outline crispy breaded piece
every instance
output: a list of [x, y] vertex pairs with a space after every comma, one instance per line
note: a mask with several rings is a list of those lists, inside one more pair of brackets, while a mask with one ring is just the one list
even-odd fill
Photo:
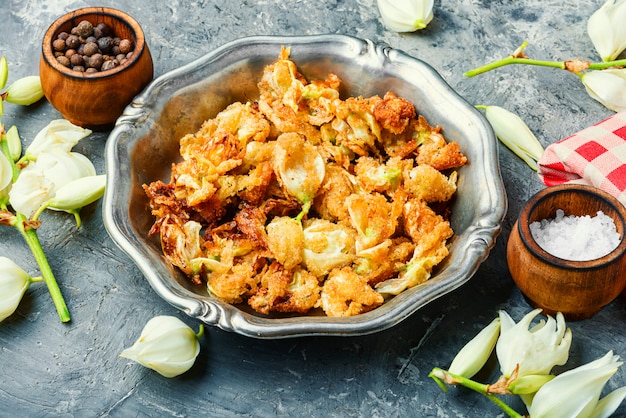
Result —
[[357, 315], [371, 310], [381, 305], [384, 301], [383, 296], [374, 290], [372, 288], [363, 277], [359, 276], [352, 268], [345, 267], [331, 271], [322, 288], [320, 300], [320, 305], [327, 315], [333, 317], [343, 317]]
[[269, 239], [265, 229], [265, 224], [267, 220], [266, 216], [258, 207], [249, 205], [244, 205], [242, 209], [238, 212], [234, 218], [238, 228], [242, 233], [258, 246], [262, 248], [269, 248]]
[[390, 244], [386, 250], [385, 257], [376, 259], [369, 257], [365, 257], [358, 259], [355, 263], [360, 275], [373, 287], [378, 283], [398, 275], [398, 272], [402, 270], [413, 254], [416, 246], [413, 242], [405, 237], [400, 237], [389, 240]]
[[323, 181], [325, 174], [325, 164], [316, 147], [306, 141], [304, 137], [296, 133], [291, 132], [282, 134], [276, 139], [276, 144], [273, 157], [271, 161], [272, 167], [278, 179], [286, 194], [294, 197], [303, 204], [312, 202], [316, 193]]
[[412, 103], [403, 98], [399, 98], [393, 92], [387, 92], [383, 98], [383, 100], [375, 104], [372, 110], [374, 116], [384, 129], [386, 129], [395, 134], [401, 134], [407, 127], [411, 119], [415, 119], [416, 113], [415, 108]]
[[409, 236], [416, 245], [424, 249], [422, 252], [432, 248], [436, 248], [445, 247], [446, 240], [453, 236], [453, 232], [448, 221], [444, 220], [441, 216], [436, 214], [423, 200], [415, 199], [410, 199], [404, 204], [403, 219], [403, 225], [405, 233]]
[[362, 251], [369, 249], [381, 243], [392, 236], [395, 232], [400, 213], [394, 214], [393, 212], [394, 206], [382, 195], [378, 193], [365, 194], [362, 193], [349, 195], [344, 204], [348, 209], [350, 223], [357, 232], [356, 250], [357, 256]]
[[161, 221], [159, 230], [161, 241], [162, 251], [167, 260], [186, 274], [192, 277], [192, 281], [198, 283], [199, 279], [197, 276], [198, 272], [193, 269], [193, 260], [203, 255], [202, 248], [203, 240], [200, 236], [201, 224], [194, 221], [183, 222], [178, 218], [168, 216]]
[[461, 153], [459, 144], [455, 142], [447, 142], [441, 133], [441, 129], [439, 126], [435, 127], [431, 127], [423, 116], [420, 115], [413, 127], [415, 134], [419, 139], [418, 154], [416, 160], [418, 164], [427, 164], [440, 171], [461, 166], [467, 163], [467, 157]]
[[354, 169], [357, 179], [367, 192], [391, 193], [397, 189], [402, 183], [403, 172], [407, 171], [412, 167], [413, 163], [411, 159], [403, 159], [396, 157], [389, 158], [384, 164], [379, 162], [379, 160], [372, 157], [363, 156], [357, 159]]
[[299, 268], [292, 270], [286, 270], [277, 263], [273, 263], [262, 275], [261, 282], [261, 286], [249, 300], [249, 305], [256, 311], [260, 313], [267, 314], [273, 311], [278, 312], [292, 312], [305, 313], [314, 307], [318, 302], [320, 295], [320, 286], [317, 278], [305, 270]]
[[266, 117], [281, 133], [294, 132], [302, 134], [310, 141], [315, 144], [319, 143], [320, 137], [319, 130], [310, 124], [307, 118], [302, 117], [303, 112], [299, 112], [300, 100], [303, 88], [308, 82], [299, 72], [295, 65], [289, 58], [289, 49], [282, 47], [279, 59], [273, 64], [265, 67], [261, 80], [258, 84], [259, 93], [258, 108]]
[[261, 204], [266, 196], [271, 185], [275, 178], [274, 170], [269, 162], [262, 162], [247, 173], [248, 174], [236, 176], [237, 184], [238, 196], [245, 202], [250, 205], [257, 206]]
[[166, 184], [159, 180], [147, 185], [143, 184], [143, 189], [150, 201], [151, 214], [156, 217], [156, 221], [148, 234], [152, 235], [159, 232], [160, 224], [169, 218], [176, 218], [183, 222], [190, 219], [190, 212], [183, 202], [176, 198], [174, 194], [174, 188], [172, 184]]
[[336, 118], [330, 124], [336, 132], [336, 143], [361, 156], [369, 155], [370, 153], [377, 154], [377, 144], [381, 138], [381, 127], [373, 115], [373, 108], [382, 100], [377, 95], [369, 98], [355, 97], [351, 97], [336, 105]]
[[241, 303], [257, 291], [259, 284], [259, 279], [257, 278], [252, 263], [240, 262], [227, 271], [219, 273], [217, 272], [210, 273], [208, 276], [207, 285], [209, 291], [213, 294], [229, 303]]
[[456, 191], [456, 185], [457, 173], [453, 171], [449, 177], [427, 164], [422, 164], [404, 172], [404, 180], [403, 185], [405, 190], [410, 193], [415, 198], [429, 202], [444, 202], [450, 200], [453, 195]]
[[290, 217], [274, 217], [266, 227], [268, 242], [268, 247], [274, 258], [288, 270], [293, 269], [303, 261], [304, 251], [304, 235], [301, 223], [297, 220]]
[[338, 90], [341, 80], [334, 74], [329, 74], [327, 79], [314, 81], [303, 87], [300, 92], [300, 101], [299, 108], [303, 108], [302, 115], [311, 125], [320, 126], [331, 121], [335, 117], [336, 105], [339, 100], [339, 94]]
[[326, 164], [326, 170], [324, 179], [313, 202], [313, 209], [323, 218], [333, 221], [344, 220], [348, 220], [349, 216], [345, 202], [346, 198], [357, 191], [357, 181], [350, 173], [341, 167], [332, 163]]
[[323, 219], [313, 218], [304, 222], [303, 228], [304, 239], [303, 260], [309, 272], [323, 280], [326, 275], [334, 268], [341, 267], [350, 263], [355, 259], [355, 237], [356, 233], [354, 229], [341, 223], [336, 223]]

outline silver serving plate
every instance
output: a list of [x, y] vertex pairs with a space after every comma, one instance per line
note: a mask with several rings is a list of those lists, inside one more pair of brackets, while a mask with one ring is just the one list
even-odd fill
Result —
[[[103, 213], [106, 229], [118, 246], [131, 257], [156, 293], [172, 305], [207, 324], [255, 338], [280, 338], [315, 335], [331, 335], [344, 336], [369, 334], [394, 326], [421, 307], [467, 282], [487, 257], [500, 230], [507, 203], [499, 168], [497, 142], [486, 119], [455, 92], [429, 65], [400, 51], [368, 41], [341, 35], [315, 36], [281, 37], [262, 36], [240, 39], [227, 44], [191, 63], [157, 78], [128, 106], [111, 133], [106, 148], [108, 178]], [[347, 318], [330, 318], [321, 314], [261, 316], [244, 305], [231, 305], [209, 295], [206, 288], [191, 285], [181, 272], [165, 261], [157, 237], [147, 237], [154, 220], [141, 185], [160, 179], [169, 182], [171, 164], [180, 160], [178, 141], [183, 135], [197, 131], [204, 120], [213, 117], [232, 102], [254, 100], [257, 96], [256, 86], [264, 67], [277, 59], [282, 45], [291, 47], [291, 57], [308, 80], [322, 79], [332, 72], [342, 79], [342, 97], [380, 95], [390, 91], [410, 100], [432, 125], [440, 125], [447, 140], [458, 142], [470, 162], [459, 170], [458, 191], [452, 207], [451, 224], [456, 234], [451, 241], [450, 254], [435, 270], [431, 279], [392, 298], [371, 312]]]

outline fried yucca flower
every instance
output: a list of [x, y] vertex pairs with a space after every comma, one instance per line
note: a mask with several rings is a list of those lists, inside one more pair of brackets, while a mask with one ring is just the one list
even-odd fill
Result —
[[448, 255], [448, 240], [454, 235], [447, 218], [447, 204], [456, 192], [457, 172], [452, 170], [467, 163], [457, 143], [446, 141], [439, 126], [431, 127], [410, 102], [389, 91], [383, 96], [339, 98], [340, 78], [332, 73], [323, 80], [307, 81], [289, 57], [289, 49], [283, 48], [276, 62], [266, 67], [258, 84], [259, 97], [256, 102], [231, 104], [214, 118], [205, 122], [197, 133], [185, 135], [180, 142], [181, 163], [173, 164], [169, 185], [159, 180], [144, 186], [155, 220], [151, 233], [160, 235], [164, 255], [196, 284], [206, 283], [209, 293], [230, 303], [246, 303], [259, 313], [290, 312], [301, 314], [320, 309], [328, 316], [352, 316], [377, 308], [388, 298], [429, 279], [433, 268]]
[[367, 312], [381, 305], [384, 301], [383, 296], [372, 288], [363, 277], [359, 275], [352, 269], [346, 267], [331, 271], [323, 286], [320, 302], [321, 307], [328, 316], [339, 317], [353, 316], [362, 313]]

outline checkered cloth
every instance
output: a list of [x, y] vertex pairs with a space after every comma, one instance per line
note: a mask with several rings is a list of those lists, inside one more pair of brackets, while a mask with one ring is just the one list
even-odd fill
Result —
[[539, 162], [538, 174], [541, 180], [548, 186], [560, 184], [568, 182], [592, 185], [604, 190], [617, 198], [626, 206], [626, 111], [614, 115], [569, 137], [563, 139], [547, 147]]

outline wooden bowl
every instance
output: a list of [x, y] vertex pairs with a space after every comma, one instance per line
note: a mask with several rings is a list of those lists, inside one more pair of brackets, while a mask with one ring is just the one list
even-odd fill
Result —
[[[522, 210], [511, 232], [507, 246], [507, 260], [510, 272], [514, 281], [532, 305], [543, 309], [544, 313], [552, 315], [561, 311], [568, 320], [580, 320], [593, 316], [620, 294], [626, 285], [626, 241], [624, 237], [626, 229], [626, 208], [613, 196], [595, 187], [583, 185], [567, 184], [545, 188], [530, 199]], [[586, 215], [595, 216], [599, 210], [613, 219], [620, 237], [620, 244], [612, 251], [603, 257], [587, 261], [571, 261], [554, 256], [540, 247], [531, 234], [530, 226], [532, 222], [555, 218], [557, 209], [562, 209], [566, 215], [582, 216]]]
[[[57, 19], [46, 32], [42, 44], [42, 54], [40, 60], [40, 77], [44, 93], [49, 102], [69, 121], [80, 126], [97, 129], [110, 127], [122, 113], [124, 109], [132, 100], [153, 78], [153, 61], [141, 27], [132, 17], [121, 11], [105, 7], [87, 7], [70, 12]], [[52, 44], [60, 32], [70, 32], [71, 28], [85, 19], [95, 26], [100, 23], [108, 24], [115, 36], [132, 40], [134, 47], [133, 55], [124, 64], [109, 70], [92, 73], [78, 72], [60, 64], [54, 55]]]

